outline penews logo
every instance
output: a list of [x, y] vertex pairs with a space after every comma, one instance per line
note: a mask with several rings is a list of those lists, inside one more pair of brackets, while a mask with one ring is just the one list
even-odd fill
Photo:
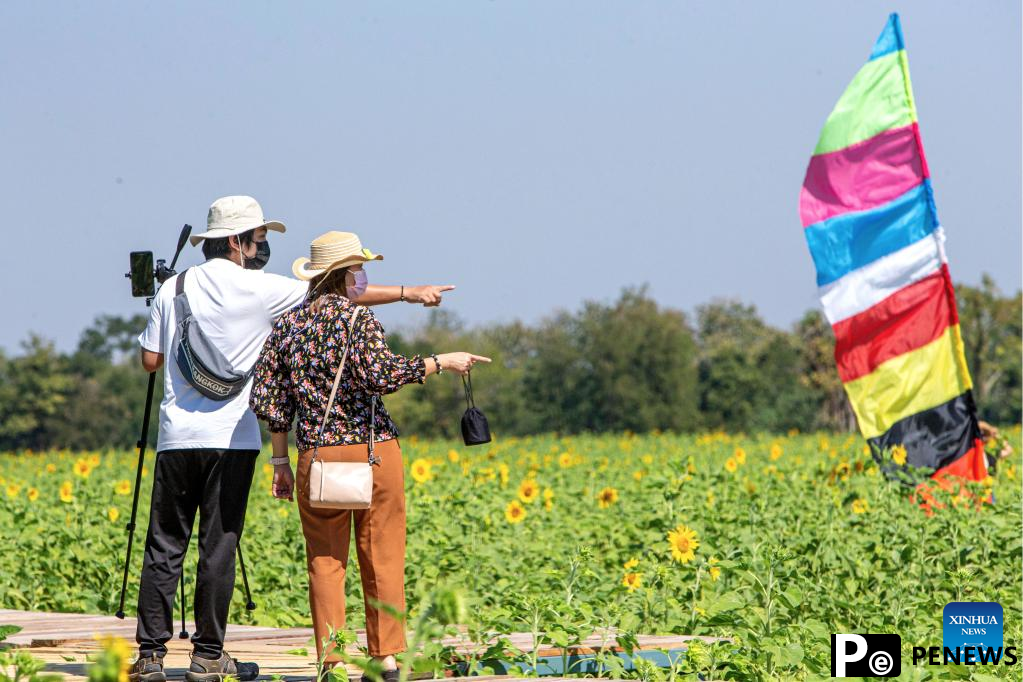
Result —
[[992, 650], [1000, 654], [1004, 643], [1003, 632], [1003, 609], [998, 602], [949, 602], [943, 609], [943, 647], [947, 650], [954, 652], [958, 649], [962, 653], [965, 663], [979, 663], [977, 653]]

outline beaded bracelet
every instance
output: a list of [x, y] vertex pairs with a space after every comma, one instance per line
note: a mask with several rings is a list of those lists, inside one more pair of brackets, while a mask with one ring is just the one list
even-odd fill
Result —
[[436, 373], [438, 374], [442, 373], [442, 368], [436, 354], [430, 354], [430, 357], [434, 360], [436, 367]]

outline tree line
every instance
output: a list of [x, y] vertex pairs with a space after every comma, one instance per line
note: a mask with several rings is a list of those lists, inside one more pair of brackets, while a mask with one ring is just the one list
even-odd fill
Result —
[[[557, 312], [535, 325], [517, 323], [468, 326], [444, 309], [433, 310], [425, 326], [388, 334], [391, 349], [407, 355], [461, 348], [493, 357], [494, 363], [476, 371], [473, 386], [477, 405], [487, 413], [494, 432], [502, 436], [541, 433], [684, 431], [723, 429], [730, 431], [855, 430], [855, 422], [834, 366], [834, 336], [822, 313], [812, 309], [787, 330], [768, 325], [751, 305], [724, 299], [698, 306], [693, 315], [658, 305], [643, 288], [627, 288], [613, 302], [585, 302], [578, 310]], [[130, 448], [138, 441], [147, 381], [139, 363], [136, 337], [146, 323], [145, 315], [122, 317], [102, 315], [83, 331], [73, 353], [57, 352], [53, 343], [33, 334], [23, 341], [19, 355], [0, 354], [0, 450]], [[998, 424], [1019, 423], [1021, 416], [1021, 367], [1023, 327], [1021, 293], [1004, 297], [986, 275], [979, 286], [956, 286], [962, 330], [981, 419]], [[457, 438], [465, 404], [462, 383], [455, 377], [442, 377], [405, 388], [384, 400], [403, 435]], [[158, 380], [149, 442], [155, 443], [162, 382]]]

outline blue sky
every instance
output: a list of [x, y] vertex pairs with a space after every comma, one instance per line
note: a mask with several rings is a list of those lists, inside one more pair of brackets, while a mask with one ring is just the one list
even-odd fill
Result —
[[[455, 283], [445, 305], [469, 322], [534, 320], [587, 299], [612, 300], [623, 286], [647, 283], [658, 302], [685, 310], [720, 296], [753, 302], [771, 324], [788, 325], [817, 303], [813, 266], [801, 232], [796, 203], [807, 162], [829, 110], [868, 55], [891, 10], [902, 16], [921, 125], [954, 279], [975, 284], [988, 271], [1006, 292], [1018, 289], [1021, 275], [1021, 22], [1019, 2], [468, 2], [395, 3], [0, 3], [0, 150], [0, 189], [6, 221], [0, 259], [0, 346], [13, 353], [32, 330], [69, 349], [96, 314], [144, 311], [123, 277], [131, 250], [149, 249], [168, 259], [182, 223], [203, 227], [208, 206], [218, 195], [251, 194], [290, 229], [271, 238], [270, 272], [286, 273], [314, 236], [329, 229], [353, 230], [387, 260], [369, 267], [370, 280], [380, 283]], [[420, 323], [427, 313], [417, 306], [391, 306], [380, 315], [390, 329]], [[186, 247], [182, 265], [201, 262], [199, 250]]]

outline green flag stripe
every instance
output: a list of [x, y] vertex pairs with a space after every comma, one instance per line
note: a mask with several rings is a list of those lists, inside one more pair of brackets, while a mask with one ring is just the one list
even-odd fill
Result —
[[908, 84], [905, 77], [908, 72], [904, 60], [905, 50], [900, 50], [869, 62], [862, 67], [839, 100], [826, 122], [814, 153], [819, 154], [836, 151], [871, 138], [887, 130], [908, 125], [916, 121], [915, 111], [911, 100], [907, 98]]

